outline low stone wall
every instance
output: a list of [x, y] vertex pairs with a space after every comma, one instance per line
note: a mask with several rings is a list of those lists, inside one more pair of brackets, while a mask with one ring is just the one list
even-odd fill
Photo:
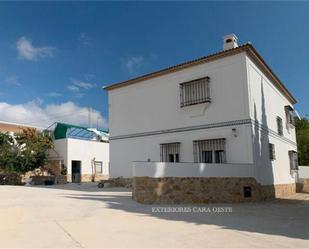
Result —
[[117, 178], [110, 178], [109, 181], [109, 187], [118, 187], [131, 188], [132, 186], [132, 178], [127, 178], [119, 177]]
[[297, 184], [297, 192], [309, 193], [309, 178], [301, 178]]
[[[81, 179], [82, 182], [92, 182], [93, 176], [92, 174], [82, 174]], [[105, 180], [109, 178], [108, 177], [107, 175], [95, 175], [94, 177], [94, 181], [97, 182], [101, 180]]]
[[[147, 204], [186, 204], [221, 203], [229, 203], [252, 202], [274, 198], [278, 198], [296, 193], [295, 184], [289, 184], [265, 186], [261, 186], [254, 178], [248, 177], [194, 177], [167, 177], [161, 178], [139, 177], [133, 177], [133, 187], [132, 196], [134, 201]], [[251, 190], [251, 197], [245, 197], [245, 188]]]
[[278, 184], [274, 185], [260, 186], [261, 190], [261, 200], [265, 200], [277, 198], [281, 198], [286, 197], [292, 195], [296, 193], [296, 184]]
[[46, 181], [50, 181], [55, 182], [55, 176], [31, 176], [31, 180], [32, 178], [31, 183], [33, 185], [45, 185]]
[[[93, 178], [92, 174], [82, 174], [81, 177], [81, 182], [92, 182], [92, 178]], [[106, 180], [110, 177], [107, 175], [95, 175], [94, 182], [97, 182], [101, 180]], [[67, 182], [72, 182], [72, 176], [73, 175], [69, 174], [67, 176]]]
[[16, 173], [0, 173], [0, 185], [20, 185], [24, 184], [22, 183], [22, 179], [21, 175], [20, 175]]
[[45, 185], [46, 183], [46, 181], [50, 181], [54, 183], [55, 184], [66, 184], [67, 182], [66, 176], [64, 175], [60, 175], [58, 176], [31, 176], [32, 181], [31, 182], [32, 185]]
[[66, 184], [67, 182], [67, 176], [65, 175], [58, 175], [60, 176], [56, 176], [55, 179], [55, 184]]

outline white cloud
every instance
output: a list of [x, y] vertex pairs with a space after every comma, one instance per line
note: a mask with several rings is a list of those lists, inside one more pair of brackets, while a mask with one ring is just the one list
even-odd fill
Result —
[[136, 73], [136, 71], [142, 66], [144, 61], [144, 57], [142, 56], [133, 56], [127, 59], [122, 59], [123, 62], [125, 66], [131, 75], [132, 74]]
[[96, 84], [87, 82], [79, 81], [80, 80], [71, 79], [72, 83], [76, 86], [80, 88], [88, 90], [89, 89], [96, 87]]
[[78, 37], [78, 42], [82, 45], [87, 46], [92, 45], [90, 44], [94, 41], [93, 40], [88, 34], [84, 33], [80, 33]]
[[9, 76], [4, 79], [4, 81], [7, 85], [14, 86], [21, 86], [21, 85], [20, 81], [19, 81], [17, 76], [13, 75], [14, 76]]
[[55, 49], [55, 47], [47, 46], [38, 47], [34, 47], [31, 40], [25, 37], [20, 37], [16, 44], [16, 47], [19, 57], [20, 58], [28, 60], [35, 61], [42, 58], [48, 57], [52, 57]]
[[[0, 116], [2, 121], [13, 122], [27, 124], [42, 128], [46, 128], [55, 122], [62, 122], [84, 126], [88, 126], [88, 108], [79, 106], [72, 102], [67, 102], [60, 104], [50, 104], [46, 106], [42, 106], [42, 102], [37, 99], [36, 100], [23, 104], [16, 105], [12, 105], [8, 103], [4, 102], [0, 102]], [[91, 122], [95, 128], [98, 122], [100, 128], [107, 128], [107, 123], [106, 119], [102, 116], [100, 112], [96, 110], [91, 110]]]
[[79, 93], [75, 94], [75, 97], [78, 98], [83, 98], [84, 96], [84, 94], [82, 93]]
[[85, 76], [84, 76], [87, 81], [90, 81], [96, 78], [96, 75], [94, 74], [85, 74]]
[[61, 93], [55, 92], [51, 92], [47, 93], [47, 96], [52, 97], [60, 97], [63, 95]]
[[78, 87], [75, 85], [68, 85], [67, 88], [69, 91], [77, 93], [75, 92], [79, 92], [79, 87]]
[[83, 90], [88, 90], [96, 87], [96, 84], [87, 82], [80, 81], [75, 79], [71, 79], [72, 84], [69, 85], [68, 84], [67, 89], [75, 94], [74, 96], [77, 98], [82, 98], [84, 95]]

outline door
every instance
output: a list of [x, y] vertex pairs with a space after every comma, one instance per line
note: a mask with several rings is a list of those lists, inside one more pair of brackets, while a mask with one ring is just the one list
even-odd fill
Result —
[[81, 161], [72, 160], [71, 165], [72, 169], [71, 173], [72, 171], [72, 182], [75, 183], [80, 183], [81, 181]]

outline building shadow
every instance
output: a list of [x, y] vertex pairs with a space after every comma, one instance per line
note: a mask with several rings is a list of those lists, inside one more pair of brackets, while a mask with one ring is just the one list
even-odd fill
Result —
[[261, 111], [258, 117], [257, 106], [254, 102], [254, 120], [253, 125], [254, 127], [252, 131], [253, 132], [253, 157], [255, 170], [255, 176], [257, 181], [262, 185], [261, 192], [261, 198], [265, 200], [268, 199], [272, 199], [276, 197], [274, 182], [273, 162], [270, 153], [270, 136], [267, 118], [266, 106], [264, 89], [263, 84], [263, 79], [261, 79]]
[[[131, 193], [124, 189], [106, 188], [99, 194], [63, 194], [62, 197], [67, 198], [86, 201], [95, 201], [102, 202], [105, 206], [105, 208], [123, 211], [137, 215], [147, 216], [170, 221], [176, 221], [189, 223], [197, 225], [213, 225], [217, 226], [221, 229], [227, 229], [246, 232], [273, 235], [278, 235], [290, 238], [309, 240], [309, 209], [309, 195], [304, 194], [300, 194], [301, 196], [305, 195], [306, 198], [284, 199], [278, 199], [269, 201], [254, 203], [228, 204], [192, 205], [148, 205], [137, 203], [132, 200]], [[222, 213], [216, 212], [219, 207], [227, 207], [232, 208], [232, 212]], [[175, 208], [173, 212], [158, 211], [157, 207], [170, 209]], [[204, 208], [204, 210], [211, 210], [208, 212], [194, 212], [193, 208]], [[183, 211], [186, 209], [191, 209], [191, 212]], [[124, 225], [127, 220], [123, 220]], [[104, 207], [101, 211], [104, 212]]]
[[[98, 188], [98, 182], [86, 182], [84, 183], [71, 183], [63, 184], [45, 185], [33, 185], [28, 187], [33, 188], [41, 188], [55, 190], [66, 190], [71, 191], [90, 192], [102, 192], [102, 188]], [[108, 188], [107, 188], [103, 191], [108, 191]]]

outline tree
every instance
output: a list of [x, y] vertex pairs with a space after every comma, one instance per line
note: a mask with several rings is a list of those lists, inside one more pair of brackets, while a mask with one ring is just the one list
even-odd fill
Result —
[[39, 132], [34, 129], [23, 129], [22, 132], [17, 134], [13, 137], [7, 134], [0, 134], [0, 167], [1, 171], [8, 172], [25, 173], [41, 167], [45, 165], [47, 160], [47, 151], [53, 147], [52, 139], [50, 135], [46, 133]]
[[306, 118], [300, 118], [302, 119], [297, 119], [295, 120], [296, 132], [297, 143], [298, 147], [298, 151], [299, 165], [305, 165], [309, 166], [309, 120]]

